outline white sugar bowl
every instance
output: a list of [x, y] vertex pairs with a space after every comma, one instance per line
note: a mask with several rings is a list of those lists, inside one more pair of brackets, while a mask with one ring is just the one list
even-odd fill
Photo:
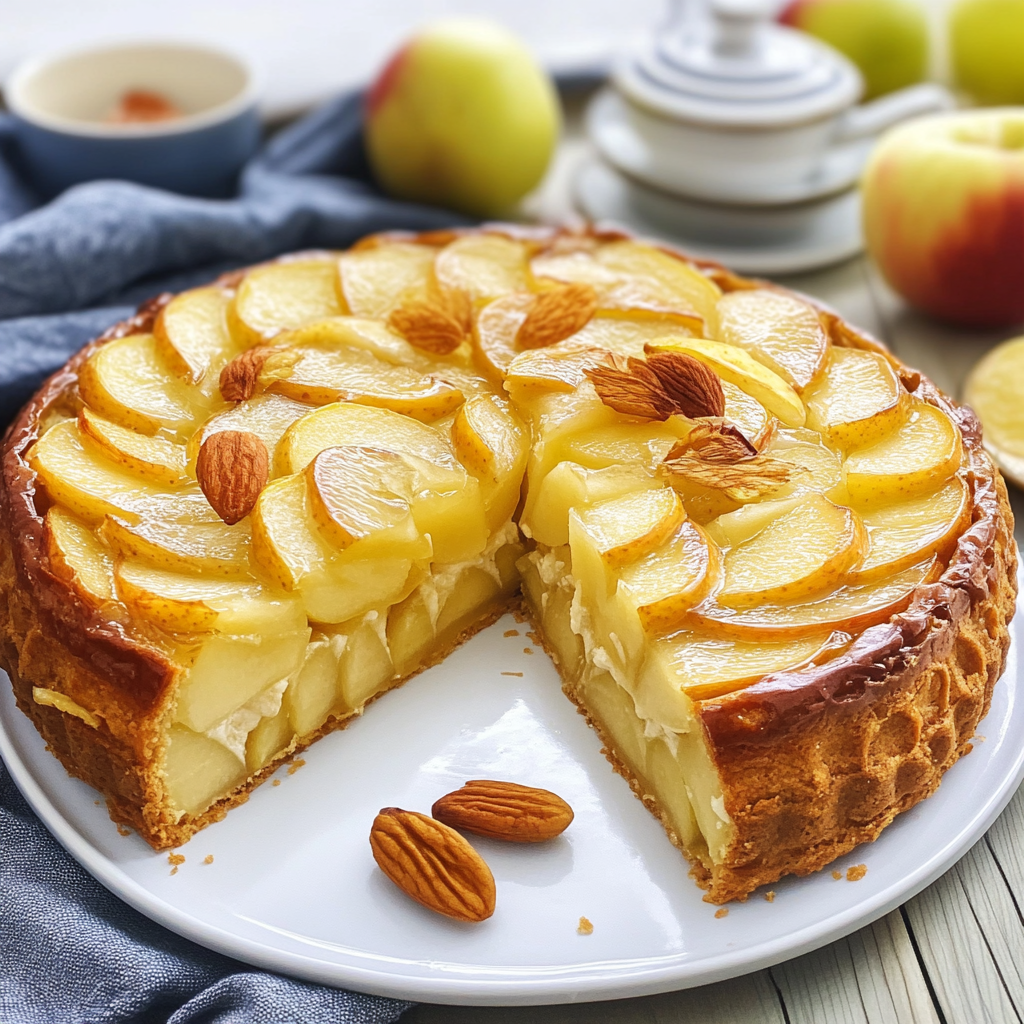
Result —
[[710, 14], [689, 14], [619, 60], [610, 87], [596, 96], [587, 114], [588, 132], [602, 156], [620, 172], [647, 185], [679, 195], [713, 202], [767, 205], [807, 201], [840, 192], [856, 182], [873, 140], [881, 131], [904, 119], [952, 107], [952, 96], [938, 85], [926, 84], [904, 89], [863, 105], [856, 105], [864, 87], [857, 68], [838, 52], [811, 37], [770, 21], [770, 8], [761, 0], [710, 0]]

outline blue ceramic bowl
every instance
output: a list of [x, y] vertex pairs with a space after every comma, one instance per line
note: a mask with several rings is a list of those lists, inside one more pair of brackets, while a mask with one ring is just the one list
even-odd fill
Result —
[[[257, 147], [260, 135], [255, 86], [250, 68], [236, 56], [203, 46], [171, 43], [119, 44], [30, 61], [14, 71], [4, 92], [14, 120], [21, 158], [35, 188], [50, 197], [77, 183], [99, 179], [122, 179], [186, 194], [211, 197], [227, 196], [232, 192], [238, 172]], [[106, 119], [127, 91], [143, 90], [160, 94], [182, 111], [182, 117], [146, 123], [111, 124]]]

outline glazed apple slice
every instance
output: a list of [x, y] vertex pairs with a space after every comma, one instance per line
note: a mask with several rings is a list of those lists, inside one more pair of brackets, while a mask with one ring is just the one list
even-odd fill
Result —
[[106, 458], [120, 465], [127, 471], [160, 484], [172, 487], [187, 481], [187, 448], [159, 435], [153, 436], [137, 433], [102, 417], [83, 406], [79, 413], [78, 424], [80, 433], [99, 449]]
[[298, 594], [311, 621], [330, 623], [344, 622], [375, 608], [385, 607], [402, 600], [416, 584], [416, 578], [410, 579], [414, 564], [408, 558], [346, 559], [328, 543], [317, 528], [310, 513], [306, 479], [302, 473], [271, 481], [264, 489], [251, 516], [253, 557], [270, 578], [284, 589]]
[[423, 297], [434, 280], [434, 266], [437, 250], [433, 247], [414, 243], [396, 242], [344, 253], [338, 260], [339, 288], [346, 311], [357, 317], [383, 319], [408, 296]]
[[181, 434], [194, 423], [197, 413], [195, 402], [203, 402], [200, 394], [175, 378], [170, 377], [153, 335], [143, 334], [114, 339], [100, 346], [79, 370], [78, 388], [83, 402], [100, 415], [130, 430], [151, 435], [162, 429]]
[[269, 589], [257, 583], [207, 579], [172, 572], [128, 560], [117, 563], [115, 577], [119, 596], [130, 611], [172, 633], [217, 632], [240, 634], [275, 634], [301, 629], [305, 626], [305, 618], [299, 601], [290, 595]]
[[531, 395], [547, 392], [573, 393], [586, 381], [585, 370], [604, 364], [608, 358], [608, 351], [603, 348], [588, 347], [571, 343], [563, 343], [555, 346], [521, 352], [513, 358], [507, 369], [505, 380], [505, 389], [516, 402], [528, 400]]
[[253, 397], [211, 417], [190, 439], [187, 446], [189, 464], [194, 466], [199, 450], [207, 438], [217, 432], [229, 430], [255, 434], [265, 445], [269, 453], [273, 456], [284, 434], [293, 423], [311, 411], [311, 407], [280, 395], [263, 393]]
[[306, 323], [338, 315], [344, 312], [339, 303], [336, 287], [337, 268], [334, 260], [325, 258], [293, 260], [257, 267], [247, 273], [239, 285], [228, 310], [229, 329], [240, 347], [247, 348], [270, 339], [283, 330], [298, 327]]
[[716, 598], [718, 603], [729, 608], [746, 608], [767, 603], [799, 600], [832, 588], [848, 570], [862, 559], [867, 546], [866, 533], [859, 517], [852, 510], [834, 504], [816, 492], [810, 495], [761, 530], [749, 540], [729, 550], [724, 558], [724, 583]]
[[285, 331], [275, 337], [275, 344], [301, 348], [316, 347], [327, 349], [337, 349], [348, 352], [354, 349], [361, 350], [386, 363], [398, 366], [423, 367], [434, 364], [435, 360], [426, 357], [407, 341], [387, 328], [381, 321], [348, 316], [337, 316], [311, 322], [293, 330]]
[[464, 290], [476, 304], [515, 292], [526, 291], [528, 287], [527, 270], [528, 244], [495, 234], [471, 234], [454, 240], [437, 254], [434, 269], [438, 283], [443, 287]]
[[644, 469], [628, 465], [614, 465], [601, 469], [590, 469], [569, 460], [560, 462], [542, 478], [539, 484], [528, 491], [526, 509], [519, 523], [526, 533], [540, 543], [553, 547], [569, 543], [568, 528], [569, 511], [573, 509], [582, 510], [600, 502], [619, 497], [641, 490], [660, 488], [662, 484]]
[[462, 464], [479, 482], [489, 529], [493, 532], [501, 527], [513, 514], [519, 502], [522, 482], [530, 449], [530, 434], [506, 403], [493, 396], [479, 395], [471, 398], [459, 409], [452, 424], [451, 439], [456, 454]]
[[805, 429], [780, 429], [774, 433], [765, 449], [765, 453], [772, 458], [792, 463], [797, 469], [790, 481], [771, 493], [772, 499], [783, 498], [796, 493], [808, 491], [830, 494], [842, 483], [842, 463], [839, 456], [823, 444], [820, 436], [813, 431]]
[[820, 632], [808, 637], [773, 641], [727, 639], [689, 631], [680, 631], [671, 636], [658, 639], [652, 647], [652, 663], [641, 676], [636, 698], [637, 704], [658, 721], [684, 723], [678, 698], [680, 692], [692, 701], [709, 700], [735, 691], [758, 681], [768, 674], [795, 669], [833, 656], [849, 644], [850, 636], [841, 632]]
[[154, 323], [153, 332], [157, 347], [171, 371], [191, 384], [198, 384], [207, 381], [215, 388], [218, 371], [239, 352], [240, 348], [229, 332], [227, 314], [231, 299], [230, 293], [219, 287], [205, 287], [184, 292], [178, 295], [162, 308]]
[[678, 295], [674, 295], [658, 282], [641, 278], [626, 278], [598, 289], [598, 307], [594, 316], [636, 322], [650, 322], [680, 327], [697, 336], [703, 336], [706, 327], [703, 317], [684, 299]]
[[967, 486], [958, 476], [935, 493], [925, 497], [865, 511], [862, 516], [868, 537], [868, 547], [863, 562], [847, 576], [850, 583], [865, 582], [894, 574], [913, 565], [932, 553], [943, 559], [948, 557], [958, 538], [970, 523], [971, 511], [970, 493]]
[[725, 295], [718, 302], [718, 339], [741, 347], [780, 376], [800, 394], [823, 374], [831, 344], [817, 312], [808, 304], [792, 296], [767, 289], [737, 290]]
[[912, 399], [907, 419], [899, 428], [877, 444], [854, 451], [847, 458], [843, 467], [845, 487], [852, 501], [862, 506], [875, 506], [925, 495], [938, 489], [957, 472], [962, 462], [962, 443], [959, 429], [943, 411], [920, 400]]
[[346, 446], [329, 448], [318, 454], [304, 472], [312, 518], [332, 546], [343, 551], [351, 549], [352, 557], [373, 558], [389, 555], [411, 559], [429, 558], [432, 550], [429, 538], [419, 535], [411, 508], [415, 485], [415, 471], [400, 454], [369, 447]]
[[804, 499], [804, 495], [793, 495], [780, 499], [767, 499], [745, 505], [728, 513], [723, 514], [707, 525], [706, 530], [710, 538], [722, 548], [730, 548], [737, 547], [754, 538], [766, 528], [799, 505]]
[[606, 566], [613, 569], [629, 565], [664, 543], [678, 528], [686, 517], [680, 498], [668, 487], [657, 490], [647, 489], [635, 491], [597, 503], [578, 512], [580, 521]]
[[74, 420], [64, 420], [51, 427], [28, 452], [28, 461], [51, 499], [87, 522], [97, 524], [107, 515], [118, 516], [132, 522], [150, 519], [156, 522], [215, 523], [219, 518], [197, 485], [192, 482], [170, 491], [130, 473], [85, 443]]
[[788, 427], [802, 427], [806, 419], [806, 413], [800, 397], [783, 378], [756, 360], [742, 348], [722, 342], [703, 339], [681, 339], [668, 344], [659, 342], [650, 346], [651, 351], [678, 351], [694, 357], [709, 366], [723, 380], [735, 385], [758, 402]]
[[85, 524], [55, 505], [47, 511], [44, 521], [44, 541], [51, 571], [72, 585], [81, 598], [95, 607], [116, 598], [114, 579], [114, 563], [109, 553], [98, 541], [93, 531]]
[[866, 447], [881, 441], [902, 425], [908, 415], [911, 399], [892, 367], [885, 358], [878, 354], [860, 350], [835, 347], [831, 351], [824, 376], [805, 396], [808, 412], [808, 425], [821, 434], [835, 447], [846, 450]]
[[140, 522], [133, 524], [115, 516], [107, 516], [98, 531], [111, 549], [123, 557], [147, 563], [153, 567], [175, 572], [201, 574], [243, 580], [250, 575], [249, 547], [251, 534], [247, 520], [230, 526], [222, 522], [189, 524]]
[[705, 598], [719, 576], [720, 556], [716, 545], [712, 544], [700, 528], [691, 522], [684, 521], [664, 544], [619, 570], [618, 597], [636, 611], [643, 629], [649, 634], [666, 634], [677, 628], [689, 610]]
[[535, 300], [535, 295], [525, 292], [517, 292], [492, 301], [481, 310], [474, 325], [475, 353], [483, 371], [495, 381], [503, 380], [513, 360], [520, 351], [516, 341], [520, 329]]
[[731, 609], [710, 600], [691, 611], [680, 624], [682, 628], [699, 630], [713, 636], [756, 641], [760, 640], [773, 641], [812, 636], [826, 629], [856, 634], [906, 609], [917, 587], [938, 578], [943, 565], [936, 557], [927, 557], [921, 562], [890, 577], [866, 583], [842, 586], [829, 595], [812, 601], [780, 605], [761, 605], [753, 608]]
[[424, 375], [410, 368], [384, 362], [369, 352], [358, 348], [334, 349], [305, 347], [296, 350], [298, 359], [285, 377], [272, 381], [267, 390], [304, 403], [319, 405], [345, 401], [385, 408], [428, 423], [453, 413], [465, 401], [461, 390], [437, 378]]
[[759, 450], [763, 449], [768, 443], [778, 425], [778, 421], [765, 408], [761, 403], [733, 384], [722, 380], [722, 387], [725, 400], [724, 418], [739, 428], [745, 437]]

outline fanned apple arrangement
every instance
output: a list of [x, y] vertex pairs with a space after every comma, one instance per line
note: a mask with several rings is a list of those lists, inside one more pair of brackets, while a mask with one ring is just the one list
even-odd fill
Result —
[[[118, 675], [115, 658], [84, 659], [81, 644], [34, 675], [31, 657], [10, 666], [23, 703], [69, 768], [105, 791], [113, 816], [134, 826], [157, 848], [179, 843], [230, 807], [297, 750], [361, 713], [369, 701], [435, 661], [522, 596], [572, 696], [601, 734], [613, 762], [664, 823], [716, 900], [730, 899], [790, 871], [813, 870], [881, 829], [896, 812], [927, 793], [965, 746], [985, 702], [969, 672], [962, 688], [974, 708], [940, 750], [956, 695], [932, 713], [913, 686], [898, 697], [919, 707], [912, 736], [887, 754], [888, 789], [867, 809], [846, 791], [876, 769], [867, 752], [819, 786], [813, 756], [778, 736], [759, 754], [750, 738], [729, 741], [746, 778], [768, 787], [758, 798], [739, 785], [705, 719], [727, 697], [781, 673], [814, 673], [852, 659], [865, 632], [903, 613], [923, 586], [939, 581], [972, 523], [995, 523], [1004, 565], [1005, 517], [997, 500], [982, 508], [976, 480], [993, 471], [952, 405], [883, 350], [803, 299], [618, 235], [495, 230], [371, 237], [344, 254], [311, 253], [267, 264], [155, 303], [143, 315], [88, 349], [28, 412], [26, 441], [7, 458], [23, 458], [45, 500], [40, 546], [47, 576], [73, 594], [80, 635], [142, 653], [164, 673], [149, 690]], [[931, 743], [927, 770], [901, 792], [893, 777]], [[891, 714], [910, 715], [891, 701], [865, 718], [864, 751]], [[1006, 646], [997, 629], [982, 644], [981, 662], [1000, 660]], [[771, 790], [771, 757], [782, 773]]]

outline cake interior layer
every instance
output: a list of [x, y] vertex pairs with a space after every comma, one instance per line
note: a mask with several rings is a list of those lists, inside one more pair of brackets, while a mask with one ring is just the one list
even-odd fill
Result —
[[[209, 637], [180, 684], [178, 700], [172, 712], [162, 770], [165, 792], [179, 823], [202, 815], [213, 805], [249, 785], [252, 778], [320, 735], [358, 715], [372, 699], [444, 657], [462, 635], [506, 606], [520, 585], [515, 563], [522, 551], [515, 526], [509, 523], [480, 557], [467, 563], [431, 565], [429, 574], [402, 600], [332, 627], [314, 626], [312, 631], [293, 631], [270, 637]], [[220, 709], [215, 721], [210, 722], [208, 709]], [[202, 704], [189, 698], [193, 691], [201, 696]]]

